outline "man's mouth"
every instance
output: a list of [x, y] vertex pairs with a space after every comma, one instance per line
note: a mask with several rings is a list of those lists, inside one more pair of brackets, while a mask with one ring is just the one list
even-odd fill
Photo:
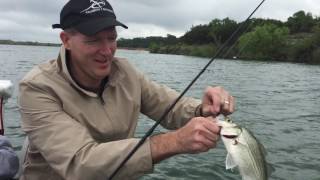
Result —
[[100, 59], [95, 59], [96, 62], [101, 63], [107, 63], [107, 60], [106, 59], [98, 60]]

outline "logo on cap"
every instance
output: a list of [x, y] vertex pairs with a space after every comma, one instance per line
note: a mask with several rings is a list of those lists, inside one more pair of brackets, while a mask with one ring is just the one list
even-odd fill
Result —
[[105, 0], [90, 0], [91, 5], [87, 8], [81, 11], [80, 13], [89, 14], [94, 13], [98, 11], [107, 11], [114, 14], [113, 10], [106, 7], [105, 7], [107, 3], [106, 2]]

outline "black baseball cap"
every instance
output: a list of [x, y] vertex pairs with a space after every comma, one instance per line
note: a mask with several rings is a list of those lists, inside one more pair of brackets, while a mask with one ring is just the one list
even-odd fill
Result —
[[51, 28], [60, 28], [62, 29], [73, 28], [83, 34], [88, 36], [93, 35], [102, 30], [109, 27], [117, 26], [121, 26], [127, 29], [128, 27], [122, 23], [118, 21], [111, 5], [105, 0], [69, 0], [69, 2], [65, 5], [61, 11], [60, 16], [60, 24], [53, 24]]

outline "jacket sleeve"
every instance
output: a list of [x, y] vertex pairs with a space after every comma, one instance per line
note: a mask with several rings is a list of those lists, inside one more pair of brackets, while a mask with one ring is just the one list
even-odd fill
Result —
[[[49, 92], [38, 84], [27, 82], [20, 82], [20, 95], [19, 100], [22, 119], [22, 128], [27, 134], [31, 144], [38, 150], [48, 163], [59, 175], [65, 179], [78, 180], [98, 179], [105, 180], [111, 174], [129, 152], [137, 143], [139, 139], [134, 138], [104, 143], [100, 143], [94, 140], [85, 126], [81, 124], [62, 110], [63, 105], [55, 96], [53, 92]], [[126, 164], [117, 175], [115, 179], [126, 179], [129, 177], [133, 179], [151, 171], [153, 167], [152, 163], [149, 139], [142, 146]]]
[[18, 158], [16, 154], [12, 148], [12, 146], [9, 141], [5, 136], [1, 136], [0, 134], [0, 175], [0, 179], [6, 179], [13, 178], [17, 172], [19, 168], [19, 162]]
[[[164, 85], [161, 85], [155, 82], [150, 80], [144, 75], [140, 73], [141, 82], [142, 86], [142, 103], [141, 108], [142, 113], [150, 117], [151, 119], [158, 120], [162, 115], [178, 97], [180, 94], [174, 90]], [[181, 127], [185, 124], [192, 118], [200, 114], [198, 106], [202, 103], [200, 100], [189, 97], [183, 97], [174, 107], [168, 114], [165, 118], [161, 125], [168, 129], [176, 129]]]

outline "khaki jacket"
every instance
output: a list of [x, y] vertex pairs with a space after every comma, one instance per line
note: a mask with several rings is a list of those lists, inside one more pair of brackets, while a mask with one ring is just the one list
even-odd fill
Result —
[[[61, 179], [76, 180], [106, 180], [128, 153], [137, 143], [140, 139], [134, 138], [138, 117], [140, 112], [153, 119], [157, 120], [179, 94], [173, 90], [149, 80], [142, 73], [138, 71], [124, 59], [114, 58], [112, 65], [112, 70], [107, 84], [100, 98], [94, 93], [82, 89], [72, 79], [66, 65], [66, 50], [62, 46], [58, 59], [36, 66], [26, 75], [20, 83], [19, 105], [22, 118], [22, 127], [29, 139], [30, 144], [24, 165], [24, 171], [20, 179], [31, 180], [57, 180]], [[119, 172], [115, 179], [134, 179], [153, 170], [149, 140], [147, 140]], [[190, 98], [183, 98], [168, 115], [162, 124], [165, 128], [174, 129], [181, 127], [191, 118], [198, 114], [195, 110], [200, 101]], [[104, 104], [100, 99], [103, 98]]]

